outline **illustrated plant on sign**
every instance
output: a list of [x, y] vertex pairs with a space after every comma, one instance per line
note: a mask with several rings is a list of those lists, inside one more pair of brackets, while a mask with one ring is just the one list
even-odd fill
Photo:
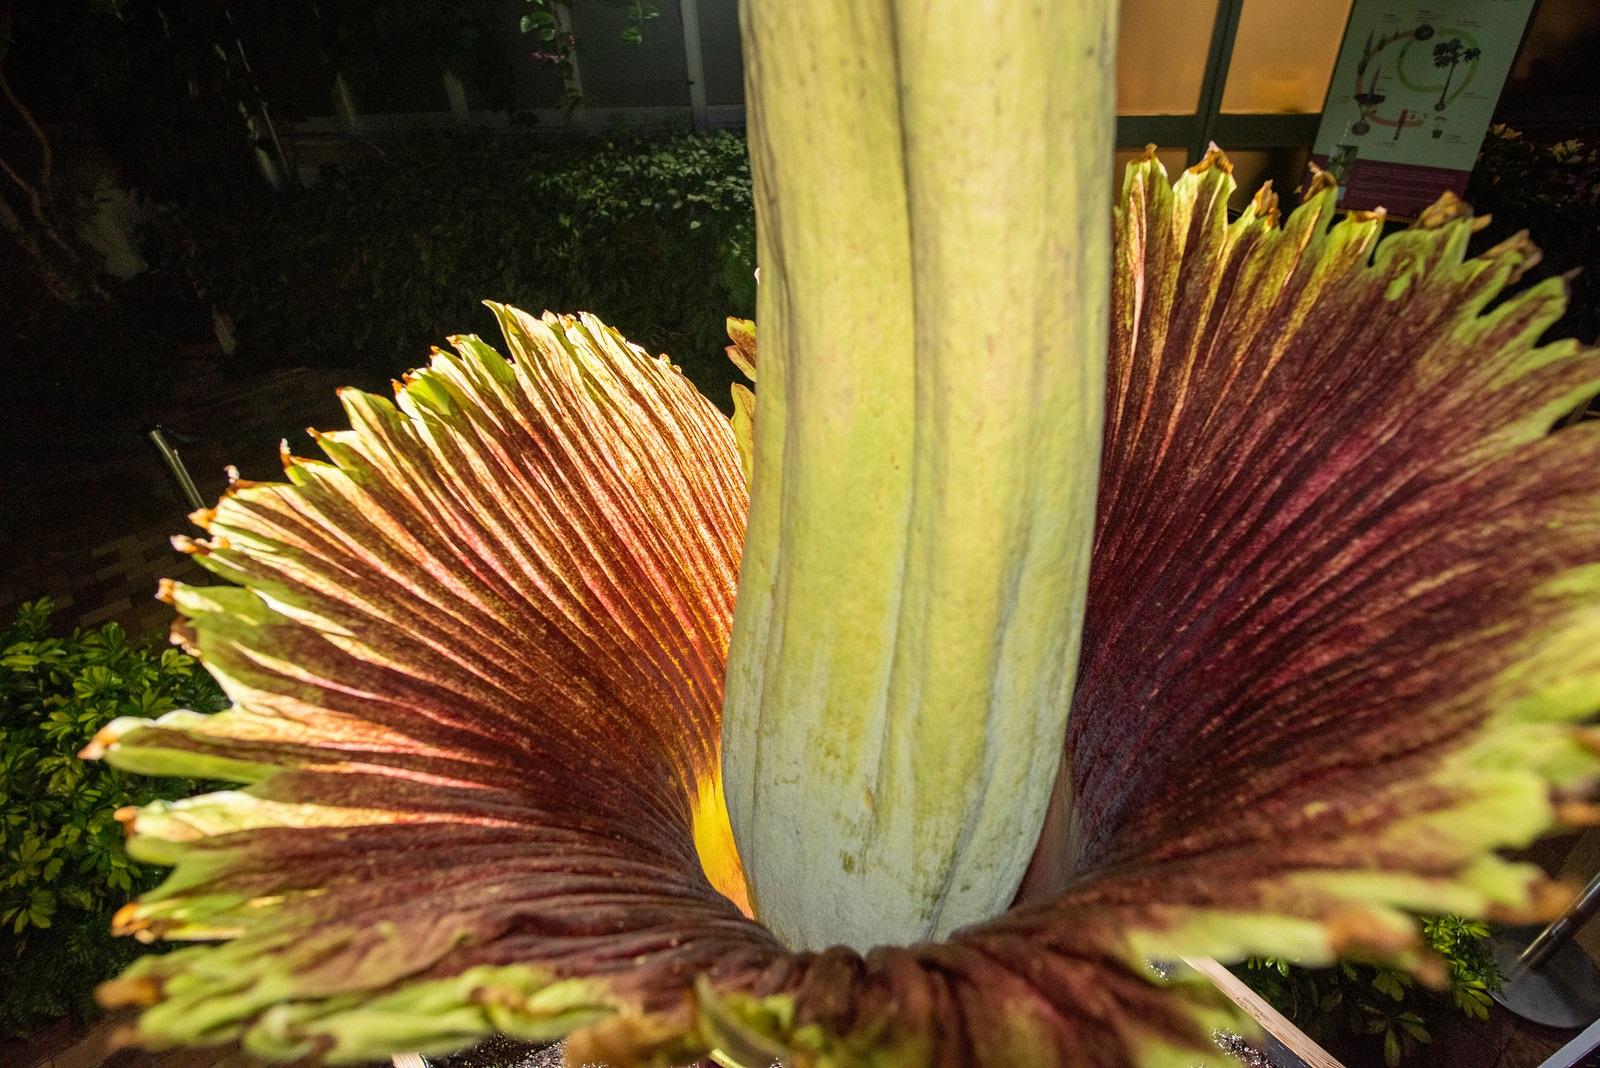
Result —
[[261, 1055], [349, 1061], [456, 1048], [496, 1031], [534, 1041], [569, 1036], [569, 1063], [813, 1065], [1229, 1064], [1211, 1034], [1248, 1025], [1215, 989], [1173, 961], [1270, 955], [1316, 964], [1349, 954], [1441, 979], [1411, 912], [1532, 920], [1565, 902], [1539, 873], [1493, 852], [1581, 818], [1598, 759], [1586, 719], [1600, 704], [1600, 427], [1551, 427], [1600, 383], [1600, 360], [1571, 342], [1535, 347], [1564, 300], [1558, 280], [1490, 306], [1537, 254], [1522, 240], [1464, 260], [1473, 220], [1452, 200], [1380, 245], [1380, 215], [1333, 220], [1336, 192], [1322, 179], [1286, 220], [1266, 190], [1229, 223], [1230, 167], [1217, 152], [1171, 185], [1151, 152], [1128, 168], [1113, 226], [1106, 225], [1114, 5], [837, 3], [743, 5], [758, 229], [760, 356], [750, 324], [733, 324], [736, 360], [759, 375], [759, 401], [741, 388], [731, 425], [664, 359], [652, 359], [594, 319], [497, 310], [512, 359], [464, 336], [386, 398], [345, 392], [352, 429], [320, 435], [325, 462], [287, 456], [285, 484], [236, 484], [183, 546], [232, 586], [169, 586], [181, 636], [230, 693], [229, 711], [113, 723], [88, 750], [125, 768], [233, 780], [243, 788], [145, 808], [128, 821], [134, 855], [175, 865], [171, 880], [119, 916], [125, 932], [205, 943], [143, 960], [103, 990], [108, 1004], [141, 1006], [137, 1037], [148, 1045], [241, 1042]]
[[1433, 62], [1435, 67], [1446, 70], [1446, 78], [1441, 87], [1439, 99], [1434, 106], [1441, 111], [1446, 108], [1451, 98], [1449, 92], [1456, 69], [1460, 64], [1474, 62], [1481, 56], [1481, 49], [1465, 46], [1459, 38], [1453, 38], [1435, 45], [1433, 51]]

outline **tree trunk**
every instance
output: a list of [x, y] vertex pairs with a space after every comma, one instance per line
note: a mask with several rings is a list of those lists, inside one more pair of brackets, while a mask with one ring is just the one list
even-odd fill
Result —
[[1446, 107], [1448, 91], [1453, 77], [1453, 73], [1456, 68], [1456, 63], [1452, 62], [1447, 69], [1447, 77], [1436, 105], [1436, 110], [1442, 110]]

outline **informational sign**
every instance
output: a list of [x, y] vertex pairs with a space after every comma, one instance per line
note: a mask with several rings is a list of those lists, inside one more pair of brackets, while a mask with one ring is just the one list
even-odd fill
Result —
[[1535, 0], [1356, 0], [1334, 72], [1333, 81], [1313, 150], [1313, 160], [1340, 180], [1342, 206], [1359, 209], [1386, 208], [1393, 216], [1412, 217], [1446, 191], [1463, 193]]

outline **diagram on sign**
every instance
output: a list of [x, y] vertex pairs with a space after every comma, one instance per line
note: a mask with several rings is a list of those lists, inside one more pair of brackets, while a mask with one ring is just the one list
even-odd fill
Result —
[[[1431, 125], [1434, 139], [1444, 137], [1446, 109], [1472, 85], [1483, 50], [1470, 32], [1456, 27], [1439, 30], [1427, 22], [1382, 36], [1370, 33], [1354, 73], [1354, 85], [1350, 98], [1359, 108], [1359, 117], [1348, 129], [1356, 137], [1367, 137], [1376, 125], [1392, 131], [1391, 140], [1399, 141], [1407, 130]], [[1396, 81], [1406, 92], [1396, 93], [1392, 86]], [[1385, 77], [1386, 59], [1389, 78]]]
[[1329, 96], [1312, 157], [1339, 181], [1343, 205], [1364, 208], [1383, 206], [1398, 216], [1416, 212], [1447, 190], [1459, 193], [1465, 185], [1520, 41], [1533, 0], [1355, 0], [1334, 70]]

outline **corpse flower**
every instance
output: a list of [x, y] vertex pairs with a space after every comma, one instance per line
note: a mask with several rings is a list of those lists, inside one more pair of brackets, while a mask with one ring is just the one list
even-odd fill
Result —
[[1600, 424], [1550, 429], [1600, 386], [1600, 358], [1570, 342], [1537, 345], [1565, 302], [1559, 279], [1496, 301], [1538, 254], [1521, 238], [1466, 259], [1474, 219], [1453, 199], [1380, 244], [1381, 215], [1335, 216], [1336, 190], [1320, 178], [1285, 220], [1265, 189], [1230, 223], [1231, 168], [1218, 151], [1171, 183], [1152, 152], [1128, 166], [1112, 230], [1094, 201], [1108, 148], [1109, 5], [755, 4], [744, 10], [761, 242], [760, 355], [751, 323], [732, 323], [734, 358], [760, 381], [727, 421], [673, 369], [589, 316], [537, 318], [495, 305], [511, 358], [464, 336], [385, 398], [345, 392], [351, 429], [319, 435], [325, 462], [285, 456], [286, 484], [235, 483], [185, 547], [229, 586], [168, 585], [181, 639], [224, 685], [232, 709], [114, 722], [86, 751], [132, 771], [232, 781], [241, 787], [124, 813], [134, 855], [175, 867], [168, 881], [117, 916], [125, 933], [201, 943], [143, 960], [101, 991], [108, 1004], [141, 1006], [136, 1038], [147, 1045], [239, 1043], [266, 1057], [362, 1061], [405, 1050], [451, 1051], [496, 1031], [535, 1042], [569, 1036], [569, 1063], [829, 1066], [1223, 1065], [1214, 1030], [1249, 1025], [1179, 959], [1272, 954], [1320, 964], [1353, 953], [1429, 973], [1412, 912], [1532, 919], [1560, 905], [1558, 889], [1495, 851], [1589, 816], [1600, 692]]

